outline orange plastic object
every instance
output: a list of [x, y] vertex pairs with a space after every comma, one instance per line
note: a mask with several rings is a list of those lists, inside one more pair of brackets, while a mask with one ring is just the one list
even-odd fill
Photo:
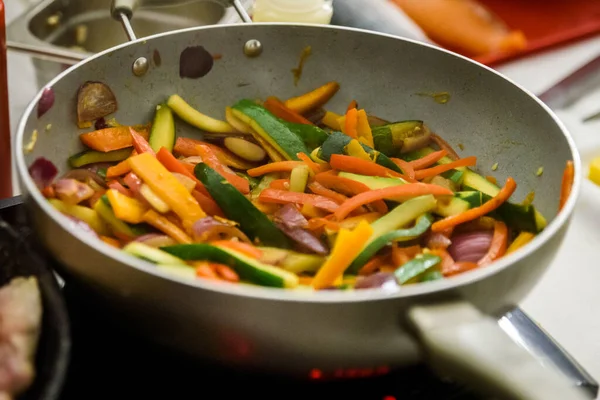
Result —
[[0, 199], [7, 198], [12, 196], [11, 161], [11, 144], [10, 133], [9, 112], [8, 97], [7, 74], [5, 31], [5, 13], [3, 0], [0, 0]]
[[478, 61], [488, 65], [493, 65], [574, 41], [596, 34], [600, 33], [600, 2], [592, 0], [479, 0], [480, 3], [487, 7], [505, 22], [510, 28], [521, 30], [527, 39], [527, 47], [522, 51], [515, 54], [506, 54], [498, 53], [474, 58]]

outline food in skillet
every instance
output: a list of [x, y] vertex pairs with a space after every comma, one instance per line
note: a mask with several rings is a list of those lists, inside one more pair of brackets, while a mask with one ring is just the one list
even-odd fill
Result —
[[0, 400], [10, 400], [22, 393], [31, 385], [35, 376], [35, 367], [34, 360], [38, 342], [42, 316], [42, 303], [37, 281], [35, 277], [19, 277], [13, 279], [7, 284], [0, 288]]
[[[68, 158], [71, 170], [56, 181], [57, 169], [46, 159], [38, 158], [29, 171], [48, 201], [77, 224], [110, 245], [155, 264], [157, 268], [192, 280], [198, 278], [284, 288], [351, 289], [404, 285], [440, 279], [485, 266], [531, 241], [546, 225], [546, 220], [531, 203], [517, 204], [508, 201], [517, 186], [512, 177], [498, 185], [493, 178], [475, 173], [476, 156], [462, 158], [421, 120], [389, 122], [368, 114], [352, 100], [344, 116], [322, 109], [340, 87], [333, 81], [308, 93], [283, 101], [271, 96], [263, 101], [241, 99], [225, 109], [225, 120], [217, 120], [199, 112], [175, 94], [164, 104], [158, 105], [152, 122], [142, 126], [123, 126], [105, 119], [107, 111], [85, 110], [91, 103], [80, 96], [77, 113], [80, 126], [95, 124], [96, 130], [79, 135], [86, 150]], [[202, 130], [203, 141], [175, 136], [176, 117]], [[102, 109], [117, 109], [109, 88], [97, 82], [94, 91], [103, 95]], [[92, 82], [82, 86], [89, 92]]]

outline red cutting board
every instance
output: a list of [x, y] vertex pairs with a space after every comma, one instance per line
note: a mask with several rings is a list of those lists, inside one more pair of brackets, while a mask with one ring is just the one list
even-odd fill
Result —
[[478, 61], [491, 66], [516, 58], [589, 36], [600, 33], [600, 0], [477, 0], [482, 4], [498, 15], [509, 26], [514, 29], [521, 30], [525, 35], [528, 41], [528, 46], [524, 51], [517, 54], [491, 54], [473, 58]]

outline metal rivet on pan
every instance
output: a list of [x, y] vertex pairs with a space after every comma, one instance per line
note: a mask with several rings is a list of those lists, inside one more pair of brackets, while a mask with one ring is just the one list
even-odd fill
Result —
[[246, 56], [251, 57], [255, 57], [259, 56], [262, 52], [263, 48], [261, 42], [255, 39], [254, 39], [247, 41], [244, 45], [244, 52]]
[[132, 68], [133, 74], [139, 77], [144, 75], [148, 70], [149, 66], [149, 64], [148, 60], [144, 57], [140, 57], [134, 61]]

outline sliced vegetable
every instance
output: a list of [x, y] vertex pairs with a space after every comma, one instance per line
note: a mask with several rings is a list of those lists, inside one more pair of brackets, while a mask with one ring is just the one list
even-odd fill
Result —
[[56, 209], [64, 214], [74, 217], [86, 223], [99, 235], [106, 235], [110, 233], [108, 227], [95, 210], [84, 206], [69, 204], [57, 199], [48, 199], [49, 203], [53, 205]]
[[144, 215], [147, 210], [147, 207], [136, 199], [127, 196], [114, 189], [110, 189], [105, 193], [111, 205], [113, 211], [116, 217], [128, 223], [136, 224], [144, 222]]
[[251, 169], [257, 165], [247, 161], [235, 155], [229, 151], [218, 146], [205, 142], [188, 138], [177, 137], [176, 141], [174, 149], [173, 148], [174, 153], [187, 157], [191, 157], [198, 156], [197, 146], [201, 144], [210, 147], [211, 149], [217, 156], [222, 163], [234, 168], [244, 170]]
[[521, 232], [510, 245], [507, 250], [506, 253], [507, 254], [511, 253], [515, 251], [524, 246], [532, 240], [533, 240], [535, 236], [533, 233], [529, 232]]
[[258, 198], [261, 192], [265, 189], [270, 187], [271, 183], [277, 179], [277, 174], [265, 174], [262, 178], [259, 184], [254, 188], [250, 194], [250, 199], [253, 200], [259, 199]]
[[467, 232], [452, 235], [451, 239], [452, 243], [448, 248], [449, 253], [455, 261], [462, 262], [474, 262], [476, 263], [484, 257], [490, 248], [493, 235], [491, 231], [485, 230], [479, 230], [475, 231]]
[[507, 227], [505, 223], [501, 221], [496, 221], [494, 227], [494, 231], [490, 247], [486, 254], [478, 261], [478, 265], [481, 266], [487, 265], [505, 254], [507, 248], [508, 242], [508, 231]]
[[178, 95], [174, 94], [169, 97], [167, 104], [174, 113], [180, 118], [189, 124], [205, 131], [217, 133], [228, 133], [235, 132], [235, 129], [229, 124], [227, 122], [215, 119], [204, 114], [195, 109], [182, 98]]
[[290, 179], [290, 186], [289, 190], [293, 192], [304, 193], [306, 189], [307, 182], [309, 177], [310, 169], [309, 167], [303, 164], [294, 168], [291, 172]]
[[431, 132], [427, 126], [421, 121], [401, 121], [373, 128], [372, 135], [375, 149], [390, 157], [416, 150], [429, 144]]
[[171, 109], [165, 104], [157, 106], [148, 141], [154, 152], [158, 152], [163, 147], [170, 152], [172, 152], [175, 143], [176, 135], [174, 117]]
[[301, 204], [305, 204], [309, 203], [313, 206], [330, 212], [334, 212], [338, 209], [339, 205], [333, 201], [325, 197], [312, 194], [298, 193], [273, 189], [268, 188], [262, 191], [259, 197], [259, 201], [270, 203], [286, 204], [290, 203]]
[[309, 151], [302, 139], [288, 127], [285, 122], [277, 118], [263, 107], [250, 100], [241, 100], [232, 107], [234, 116], [246, 123], [274, 148], [288, 160], [297, 160], [296, 154], [301, 152], [308, 155]]
[[142, 184], [139, 189], [139, 193], [147, 203], [151, 205], [154, 209], [163, 214], [167, 213], [171, 211], [171, 207], [146, 184]]
[[373, 230], [373, 234], [369, 241], [369, 243], [381, 236], [401, 228], [405, 226], [422, 214], [428, 213], [435, 207], [436, 201], [433, 195], [426, 195], [413, 198], [398, 206], [393, 209], [388, 213], [371, 224]]
[[382, 166], [373, 162], [346, 155], [333, 154], [329, 161], [332, 168], [342, 171], [356, 173], [360, 173], [365, 175], [385, 177], [391, 177], [389, 176], [399, 177], [406, 181], [414, 181], [406, 176], [388, 168]]
[[190, 229], [194, 222], [206, 216], [205, 212], [201, 209], [196, 200], [178, 180], [154, 157], [146, 153], [129, 158], [132, 169], [144, 182], [147, 185], [180, 217], [185, 228]]
[[248, 175], [254, 177], [276, 172], [291, 172], [294, 168], [303, 166], [305, 164], [300, 161], [281, 161], [279, 162], [272, 162], [256, 168], [250, 169], [247, 171]]
[[476, 164], [477, 159], [473, 156], [470, 157], [462, 158], [447, 164], [438, 165], [438, 166], [426, 169], [420, 169], [415, 172], [415, 179], [422, 179], [433, 176], [441, 174], [450, 170], [460, 167], [472, 166]]
[[196, 242], [211, 242], [217, 240], [222, 241], [236, 239], [246, 243], [250, 243], [250, 239], [233, 224], [227, 223], [208, 216], [195, 222], [193, 226], [193, 237]]
[[108, 152], [102, 152], [90, 150], [83, 151], [72, 156], [67, 160], [72, 168], [79, 168], [85, 165], [104, 162], [118, 162], [127, 159], [131, 154], [131, 148], [127, 148]]
[[335, 113], [330, 111], [326, 111], [326, 112], [322, 119], [322, 123], [326, 126], [336, 131], [341, 131], [341, 127], [338, 121], [341, 117], [341, 115]]
[[288, 288], [295, 288], [298, 284], [298, 276], [280, 268], [264, 264], [241, 253], [228, 249], [207, 244], [189, 244], [164, 247], [161, 249], [166, 252], [184, 260], [203, 260], [221, 263], [232, 267], [241, 279], [258, 285], [271, 287]]
[[266, 154], [265, 150], [261, 147], [247, 140], [240, 138], [232, 137], [228, 137], [223, 140], [224, 146], [234, 154], [245, 160], [252, 162], [260, 162], [266, 158]]
[[104, 83], [88, 81], [79, 87], [77, 95], [77, 116], [79, 127], [91, 126], [91, 122], [115, 112], [117, 109], [117, 101], [115, 96], [111, 89]]
[[[422, 214], [417, 220], [414, 226], [410, 228], [396, 230], [384, 234], [374, 239], [370, 239], [368, 245], [362, 250], [358, 256], [352, 263], [346, 271], [346, 274], [357, 274], [361, 267], [362, 267], [379, 251], [384, 247], [392, 242], [406, 241], [414, 239], [422, 235], [428, 230], [432, 223], [433, 219], [429, 214]], [[407, 213], [411, 211], [409, 207], [402, 205], [398, 207], [404, 207]]]
[[[116, 127], [111, 127], [86, 133], [80, 135], [80, 139], [82, 143], [91, 149], [102, 152], [106, 152], [118, 150], [134, 146], [130, 131], [130, 126], [118, 126]], [[146, 140], [148, 137], [148, 132], [144, 131], [139, 132]]]
[[260, 247], [262, 254], [260, 261], [267, 264], [278, 266], [290, 272], [297, 274], [307, 273], [314, 274], [322, 266], [326, 259], [322, 256], [311, 254], [307, 254], [271, 247]]
[[92, 197], [95, 192], [90, 186], [74, 179], [59, 179], [54, 185], [54, 190], [56, 197], [68, 204], [77, 204]]
[[323, 289], [333, 285], [342, 275], [360, 250], [373, 234], [373, 228], [366, 222], [362, 221], [355, 229], [351, 231], [344, 229], [340, 230], [335, 244], [330, 255], [316, 275], [312, 283], [312, 287], [316, 289]]
[[313, 123], [295, 111], [289, 108], [277, 98], [272, 96], [268, 97], [264, 103], [264, 107], [277, 117], [289, 122], [310, 125], [314, 125]]
[[107, 196], [103, 195], [94, 205], [94, 209], [97, 213], [106, 223], [117, 237], [129, 240], [133, 239], [146, 233], [146, 229], [141, 225], [131, 225], [126, 223], [115, 216]]
[[202, 158], [204, 163], [221, 175], [223, 177], [233, 186], [242, 193], [246, 194], [250, 192], [249, 182], [245, 179], [239, 176], [228, 167], [220, 162], [216, 154], [212, 151], [210, 147], [203, 145], [198, 145], [197, 149], [199, 154]]
[[337, 82], [329, 82], [324, 85], [312, 91], [299, 96], [288, 99], [284, 103], [286, 107], [298, 113], [303, 114], [311, 110], [319, 107], [325, 104], [333, 97], [340, 87]]
[[398, 268], [395, 272], [396, 279], [401, 284], [409, 283], [409, 282], [437, 265], [441, 262], [441, 258], [438, 256], [430, 254], [419, 254], [413, 259]]
[[155, 264], [168, 265], [181, 265], [191, 269], [183, 260], [168, 253], [140, 242], [131, 242], [123, 247], [123, 251], [130, 254]]
[[344, 120], [343, 133], [344, 133], [352, 138], [357, 139], [358, 137], [358, 113], [356, 108], [349, 108], [347, 111], [345, 121]]
[[223, 211], [228, 219], [238, 222], [241, 230], [249, 236], [251, 240], [259, 242], [264, 245], [285, 248], [291, 248], [291, 243], [287, 237], [270, 221], [268, 217], [256, 208], [248, 199], [232, 186], [228, 184], [220, 174], [205, 164], [198, 164], [195, 168], [195, 173], [197, 177], [205, 186], [211, 195]]
[[190, 237], [182, 230], [176, 225], [168, 219], [168, 218], [157, 213], [153, 210], [148, 210], [143, 217], [145, 222], [153, 226], [153, 227], [166, 234], [175, 240], [180, 243], [191, 243], [192, 241]]
[[563, 208], [569, 198], [574, 180], [574, 165], [572, 160], [568, 160], [566, 164], [561, 183], [561, 189], [559, 203], [559, 212]]

